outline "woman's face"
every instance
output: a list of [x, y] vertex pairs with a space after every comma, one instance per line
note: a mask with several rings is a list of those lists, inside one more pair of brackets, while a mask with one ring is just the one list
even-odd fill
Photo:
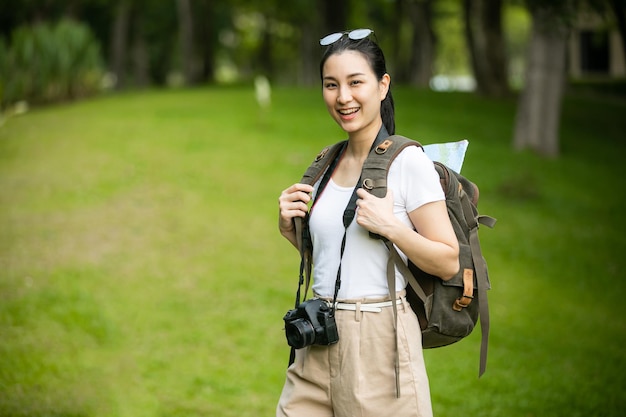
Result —
[[377, 130], [382, 122], [380, 114], [381, 101], [386, 97], [390, 80], [389, 76], [385, 74], [382, 79], [378, 80], [365, 57], [361, 53], [354, 51], [343, 51], [343, 52], [329, 56], [323, 67], [323, 96], [329, 113], [342, 129], [350, 135], [372, 128]]

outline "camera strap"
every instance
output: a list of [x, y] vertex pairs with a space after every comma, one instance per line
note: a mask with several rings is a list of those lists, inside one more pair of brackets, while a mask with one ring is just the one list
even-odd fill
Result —
[[[342, 260], [345, 249], [348, 228], [353, 221], [356, 215], [356, 202], [358, 198], [357, 193], [358, 188], [362, 187], [362, 177], [359, 177], [351, 196], [343, 213], [343, 218], [344, 232], [341, 245], [340, 254], [340, 260], [335, 283], [331, 314], [334, 316], [338, 293], [341, 286], [341, 270]], [[347, 147], [347, 140], [342, 148], [324, 174], [322, 178], [313, 202], [312, 207], [314, 206], [333, 174]], [[384, 125], [382, 125], [370, 149], [371, 152], [386, 139], [389, 135]], [[310, 238], [310, 233], [308, 227], [308, 217], [304, 223], [303, 238]], [[301, 262], [301, 278], [307, 264], [303, 258]], [[307, 283], [305, 293], [305, 298], [310, 282], [310, 272], [306, 278]], [[300, 288], [298, 289], [297, 304], [299, 304]]]

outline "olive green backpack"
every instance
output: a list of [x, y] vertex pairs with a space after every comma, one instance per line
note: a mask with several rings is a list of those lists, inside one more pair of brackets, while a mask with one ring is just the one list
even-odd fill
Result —
[[[434, 162], [445, 195], [448, 213], [459, 244], [460, 252], [459, 257], [460, 269], [454, 277], [446, 281], [423, 272], [411, 262], [405, 264], [392, 243], [383, 239], [390, 252], [389, 266], [395, 264], [408, 282], [407, 299], [418, 318], [422, 332], [422, 348], [440, 347], [459, 341], [471, 333], [479, 319], [482, 333], [479, 376], [483, 374], [486, 368], [489, 327], [489, 315], [487, 293], [490, 286], [486, 262], [482, 254], [478, 237], [478, 229], [481, 224], [491, 228], [495, 225], [496, 219], [478, 213], [477, 206], [479, 191], [475, 184], [441, 163]], [[387, 172], [393, 160], [407, 146], [422, 146], [417, 142], [394, 134], [374, 146], [363, 166], [360, 186], [378, 197], [385, 197], [387, 188]], [[345, 141], [323, 149], [305, 173], [301, 182], [313, 185], [321, 178], [327, 168], [338, 156], [345, 145]], [[310, 277], [312, 247], [308, 235], [307, 219], [296, 221], [297, 232], [308, 288]], [[394, 268], [387, 267], [390, 294], [396, 294]], [[374, 238], [382, 237], [370, 234]]]

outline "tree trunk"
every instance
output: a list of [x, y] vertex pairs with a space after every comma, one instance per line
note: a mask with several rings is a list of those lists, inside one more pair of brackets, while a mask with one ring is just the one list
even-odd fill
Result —
[[626, 58], [626, 0], [610, 0], [610, 7], [615, 17], [617, 24], [622, 44], [622, 49], [625, 60]]
[[132, 50], [132, 56], [134, 79], [134, 84], [140, 87], [147, 87], [150, 83], [150, 73], [149, 68], [150, 66], [148, 50], [148, 46], [141, 30], [136, 30], [135, 32]]
[[411, 57], [409, 63], [409, 81], [411, 85], [419, 87], [428, 87], [431, 78], [433, 73], [433, 64], [434, 60], [436, 39], [434, 31], [432, 27], [432, 0], [413, 0], [407, 3], [408, 9], [408, 13], [413, 29], [413, 35], [411, 49]]
[[515, 150], [531, 149], [544, 156], [555, 157], [559, 155], [559, 128], [562, 97], [564, 89], [566, 69], [566, 47], [568, 32], [567, 26], [563, 21], [559, 12], [548, 7], [540, 6], [531, 11], [532, 15], [532, 29], [527, 61], [525, 85], [519, 99], [515, 125], [513, 145]]
[[203, 0], [195, 2], [196, 8], [194, 23], [196, 47], [200, 53], [202, 64], [199, 76], [199, 81], [213, 81], [215, 72], [215, 46], [218, 42], [215, 26], [215, 9], [214, 0]]
[[315, 86], [319, 81], [319, 75], [317, 71], [317, 66], [314, 58], [319, 49], [318, 36], [313, 36], [314, 31], [313, 27], [316, 26], [310, 20], [301, 23], [302, 32], [301, 32], [299, 53], [300, 57], [299, 62], [299, 83], [306, 86]]
[[408, 84], [410, 70], [409, 69], [409, 63], [410, 57], [407, 57], [407, 49], [403, 41], [402, 32], [403, 23], [405, 18], [407, 6], [406, 4], [408, 0], [397, 0], [392, 14], [388, 36], [391, 40], [390, 51], [390, 57], [392, 58], [387, 60], [387, 70], [393, 75], [392, 80], [393, 83]]
[[264, 75], [270, 79], [272, 79], [274, 74], [272, 55], [272, 48], [273, 50], [272, 42], [271, 25], [270, 18], [266, 16], [264, 26], [262, 30], [261, 43], [257, 55], [256, 62], [261, 74]]
[[466, 38], [470, 54], [472, 66], [477, 85], [477, 93], [492, 97], [501, 97], [509, 94], [507, 61], [502, 26], [502, 0], [464, 0], [463, 5]]
[[196, 60], [194, 50], [193, 18], [190, 0], [177, 0], [178, 15], [180, 39], [181, 57], [181, 61], [183, 74], [186, 86], [195, 84], [197, 80], [196, 73]]
[[322, 36], [328, 33], [337, 32], [347, 30], [348, 13], [351, 5], [349, 0], [335, 1], [337, 0], [318, 0], [319, 7], [322, 11], [323, 20], [323, 24], [326, 31]]
[[128, 51], [129, 36], [128, 35], [129, 31], [130, 11], [131, 13], [129, 1], [121, 0], [116, 6], [114, 19], [112, 25], [111, 37], [110, 58], [111, 65], [110, 69], [116, 78], [115, 88], [119, 89], [123, 88], [126, 82], [126, 66]]

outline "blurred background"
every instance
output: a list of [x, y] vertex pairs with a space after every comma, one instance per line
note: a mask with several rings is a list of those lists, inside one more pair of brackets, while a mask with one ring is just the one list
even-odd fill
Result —
[[[322, 0], [295, 0], [286, 4], [277, 0], [68, 0], [29, 0], [0, 3], [0, 103], [4, 109], [16, 103], [36, 104], [82, 97], [108, 90], [120, 90], [162, 86], [195, 86], [205, 84], [241, 83], [260, 76], [274, 84], [308, 86], [315, 85], [317, 79], [318, 39], [327, 33], [365, 26], [375, 29], [376, 37], [386, 52], [395, 83], [438, 90], [472, 91], [491, 97], [501, 97], [526, 85], [530, 93], [547, 97], [544, 112], [547, 126], [557, 118], [565, 77], [570, 81], [620, 79], [626, 77], [625, 51], [626, 23], [625, 0], [375, 0], [366, 2]], [[532, 124], [528, 127], [519, 127], [515, 141], [517, 148], [532, 147], [545, 154], [558, 154], [555, 127], [538, 138], [531, 137], [535, 125], [527, 104], [538, 101], [527, 94], [519, 109]]]
[[298, 253], [276, 231], [276, 201], [281, 190], [298, 179], [321, 148], [345, 136], [329, 118], [321, 99], [319, 79], [320, 37], [333, 32], [369, 26], [384, 49], [392, 78], [398, 131], [425, 144], [468, 139], [470, 144], [462, 172], [480, 186], [480, 212], [499, 218], [495, 230], [481, 229], [481, 244], [489, 265], [491, 326], [488, 372], [477, 381], [479, 330], [457, 345], [425, 351], [436, 416], [622, 417], [626, 398], [626, 317], [622, 311], [626, 265], [621, 184], [626, 126], [626, 0], [119, 0], [0, 0], [0, 417], [255, 417], [272, 415], [283, 384], [289, 350], [284, 338], [282, 316], [293, 305], [299, 262]]

